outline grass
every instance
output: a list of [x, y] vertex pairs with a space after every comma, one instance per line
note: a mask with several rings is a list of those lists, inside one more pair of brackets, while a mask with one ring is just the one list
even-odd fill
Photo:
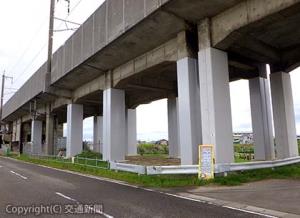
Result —
[[27, 156], [22, 155], [18, 157], [14, 156], [12, 157], [26, 162], [43, 165], [55, 168], [68, 170], [96, 176], [119, 180], [127, 182], [131, 184], [138, 185], [146, 187], [161, 187], [165, 188], [172, 187], [195, 186], [214, 185], [222, 185], [231, 186], [238, 185], [249, 182], [258, 181], [266, 179], [300, 179], [300, 164], [297, 164], [288, 166], [280, 167], [273, 169], [263, 169], [241, 172], [236, 173], [232, 173], [226, 177], [217, 177], [211, 180], [199, 180], [196, 175], [157, 175], [153, 176], [143, 175], [138, 175], [133, 173], [125, 172], [117, 172], [110, 170], [106, 169], [102, 169], [86, 166], [76, 165], [66, 162], [57, 162], [52, 160], [34, 159]]
[[169, 155], [167, 154], [143, 154], [144, 157], [158, 157], [165, 158], [169, 158]]
[[88, 165], [96, 167], [108, 168], [108, 162], [97, 159], [93, 159], [89, 160], [90, 159], [85, 159], [75, 158], [75, 163], [79, 164]]
[[95, 152], [94, 152], [87, 150], [88, 151], [84, 151], [80, 154], [76, 155], [76, 157], [86, 158], [95, 159], [102, 159], [102, 154]]
[[235, 157], [235, 163], [240, 163], [249, 162], [249, 160], [247, 160], [243, 158], [242, 159], [239, 155], [235, 155], [234, 159]]

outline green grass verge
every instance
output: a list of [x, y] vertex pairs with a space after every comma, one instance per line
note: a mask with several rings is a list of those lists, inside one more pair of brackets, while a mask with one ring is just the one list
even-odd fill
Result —
[[211, 180], [198, 180], [197, 175], [157, 175], [153, 176], [143, 175], [138, 175], [133, 173], [123, 172], [117, 172], [110, 170], [77, 165], [71, 164], [72, 163], [57, 162], [50, 160], [33, 159], [23, 155], [19, 157], [14, 156], [13, 158], [27, 162], [43, 165], [60, 169], [63, 169], [86, 174], [108, 178], [124, 181], [129, 183], [146, 187], [165, 187], [163, 188], [172, 187], [192, 186], [217, 185], [224, 185], [228, 186], [239, 185], [244, 183], [262, 180], [267, 179], [300, 179], [300, 164], [297, 164], [288, 166], [280, 167], [273, 169], [264, 169], [241, 172], [237, 173], [233, 173], [225, 177], [217, 177]]
[[102, 159], [102, 154], [96, 152], [90, 151], [84, 151], [80, 154], [76, 155], [76, 157], [88, 158], [95, 159]]

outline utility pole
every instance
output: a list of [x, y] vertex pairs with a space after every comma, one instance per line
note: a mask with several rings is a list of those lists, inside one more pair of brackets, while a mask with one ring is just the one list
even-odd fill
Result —
[[2, 124], [2, 112], [4, 97], [4, 92], [5, 78], [5, 74], [4, 72], [2, 76], [2, 80], [1, 95], [1, 102], [0, 117], [1, 119], [0, 120]]
[[1, 100], [0, 107], [1, 105], [0, 112], [0, 122], [2, 125], [2, 113], [3, 109], [4, 95], [5, 85], [5, 81], [6, 79], [10, 79], [13, 80], [13, 77], [11, 77], [5, 76], [5, 70], [2, 75], [2, 80], [1, 95]]
[[51, 73], [52, 55], [53, 44], [54, 20], [55, 2], [55, 0], [51, 0], [50, 7], [50, 12], [49, 27], [48, 44], [48, 54], [47, 65], [47, 69], [45, 85], [45, 89], [47, 90], [50, 85], [51, 77]]
[[[45, 88], [46, 92], [48, 90], [50, 86], [52, 65], [52, 61], [53, 43], [54, 25], [54, 20], [57, 19], [54, 15], [55, 13], [55, 0], [51, 0], [50, 5], [50, 10], [49, 23], [48, 42], [48, 52], [47, 65], [47, 69], [45, 81]], [[70, 11], [70, 0], [66, 0], [64, 1], [68, 2], [68, 14]], [[67, 22], [69, 21], [64, 21]]]

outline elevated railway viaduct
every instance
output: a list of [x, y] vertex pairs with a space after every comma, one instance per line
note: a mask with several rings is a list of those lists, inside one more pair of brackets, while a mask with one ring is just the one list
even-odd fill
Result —
[[[4, 121], [8, 123], [13, 133], [13, 141], [21, 144], [25, 141], [32, 141], [31, 152], [53, 154], [55, 150], [55, 138], [61, 134], [61, 124], [67, 121], [67, 157], [73, 156], [82, 151], [82, 120], [87, 117], [94, 116], [94, 143], [103, 145], [97, 147], [97, 151], [102, 152], [105, 160], [123, 160], [125, 155], [136, 153], [136, 106], [164, 98], [168, 99], [169, 136], [170, 140], [170, 156], [181, 157], [181, 164], [193, 164], [197, 162], [197, 144], [214, 144], [217, 163], [233, 163], [232, 126], [229, 86], [229, 82], [241, 79], [249, 79], [252, 119], [255, 144], [255, 159], [260, 160], [298, 156], [292, 92], [289, 72], [299, 66], [300, 57], [299, 41], [300, 5], [299, 0], [170, 0], [106, 0], [66, 42], [53, 54], [51, 75], [47, 74], [45, 64], [34, 74], [4, 106], [2, 116]], [[273, 110], [276, 147], [276, 157], [273, 139], [271, 110]], [[266, 72], [266, 64], [270, 64], [271, 72], [270, 79], [271, 93]], [[24, 127], [31, 129], [29, 138], [22, 134]]]

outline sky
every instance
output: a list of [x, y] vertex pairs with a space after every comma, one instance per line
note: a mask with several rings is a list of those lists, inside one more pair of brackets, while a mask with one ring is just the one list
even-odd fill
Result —
[[[47, 55], [48, 25], [50, 0], [0, 0], [0, 25], [1, 29], [0, 42], [0, 74], [5, 70], [6, 75], [14, 77], [13, 82], [7, 79], [5, 89], [5, 96], [4, 100], [7, 101], [12, 94], [37, 70], [46, 59]], [[164, 99], [146, 105], [142, 105], [137, 108], [137, 123], [138, 139], [147, 141], [168, 138], [167, 105], [167, 101]], [[242, 80], [230, 83], [231, 104], [232, 108], [233, 132], [252, 132], [249, 92], [248, 80]], [[66, 19], [81, 24], [102, 4], [103, 0], [71, 0], [70, 11], [69, 15], [67, 11], [67, 3], [63, 0], [59, 0], [56, 4], [55, 17]], [[296, 120], [297, 132], [300, 136], [300, 86], [298, 85], [300, 81], [300, 69], [296, 69], [295, 71], [291, 72]], [[54, 33], [54, 51], [62, 45], [69, 36], [73, 34], [73, 31], [63, 31]], [[93, 132], [93, 118], [84, 119], [84, 140], [92, 140]], [[54, 29], [59, 30], [66, 29], [66, 23], [56, 20]], [[77, 25], [68, 24], [68, 28], [76, 28]]]

